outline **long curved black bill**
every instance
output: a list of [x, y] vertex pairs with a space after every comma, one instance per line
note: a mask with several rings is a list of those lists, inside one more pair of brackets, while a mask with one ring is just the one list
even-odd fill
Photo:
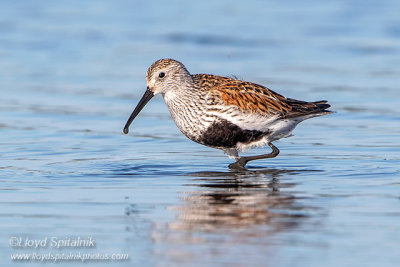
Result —
[[128, 134], [130, 125], [135, 118], [154, 95], [152, 91], [148, 88], [147, 89], [136, 107], [130, 116], [123, 130], [124, 134]]

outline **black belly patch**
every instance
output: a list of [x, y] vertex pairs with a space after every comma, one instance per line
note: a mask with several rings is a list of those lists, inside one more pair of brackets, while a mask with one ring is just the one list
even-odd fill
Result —
[[238, 142], [243, 143], [248, 143], [259, 140], [266, 135], [270, 133], [256, 130], [246, 130], [242, 129], [238, 126], [226, 120], [219, 120], [218, 122], [214, 122], [196, 141], [200, 143], [208, 146], [215, 147], [234, 148]]

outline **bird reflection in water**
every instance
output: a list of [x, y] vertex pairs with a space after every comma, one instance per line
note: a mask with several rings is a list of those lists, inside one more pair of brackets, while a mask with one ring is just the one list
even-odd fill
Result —
[[211, 231], [218, 229], [247, 228], [254, 225], [268, 226], [266, 230], [275, 232], [294, 227], [306, 217], [305, 207], [298, 203], [297, 199], [290, 193], [282, 193], [281, 189], [296, 186], [292, 183], [282, 183], [279, 178], [284, 175], [289, 175], [299, 173], [300, 171], [283, 170], [275, 169], [264, 169], [266, 170], [237, 172], [201, 172], [188, 174], [194, 177], [193, 183], [188, 186], [198, 186], [202, 189], [198, 191], [185, 192], [182, 194], [183, 204], [177, 207], [172, 208], [177, 211], [177, 219], [169, 225], [170, 230]]

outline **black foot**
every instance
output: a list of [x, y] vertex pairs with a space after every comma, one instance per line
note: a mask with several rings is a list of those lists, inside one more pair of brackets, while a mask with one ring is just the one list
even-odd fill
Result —
[[272, 152], [268, 154], [260, 155], [256, 156], [240, 157], [236, 162], [229, 165], [230, 170], [231, 169], [240, 170], [246, 170], [245, 165], [250, 161], [255, 160], [268, 158], [272, 158], [276, 157], [279, 153], [279, 149], [272, 144], [273, 143], [268, 143], [268, 145], [272, 148]]
[[232, 163], [228, 166], [230, 169], [237, 170], [248, 170], [245, 168], [245, 164], [246, 165], [248, 161], [245, 157], [240, 157], [242, 158], [239, 158], [236, 162]]

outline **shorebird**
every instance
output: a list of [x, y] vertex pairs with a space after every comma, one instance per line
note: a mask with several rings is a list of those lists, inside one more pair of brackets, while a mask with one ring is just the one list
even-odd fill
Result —
[[[131, 123], [152, 97], [158, 94], [162, 95], [173, 119], [180, 131], [189, 139], [203, 145], [222, 150], [231, 158], [235, 157], [236, 161], [228, 166], [233, 169], [245, 169], [245, 166], [249, 161], [276, 157], [279, 153], [279, 149], [271, 143], [282, 138], [290, 136], [294, 128], [302, 121], [310, 118], [331, 113], [328, 109], [330, 105], [325, 101], [308, 102], [287, 98], [259, 84], [221, 76], [206, 74], [191, 74], [181, 62], [173, 59], [160, 59], [152, 64], [146, 73], [147, 89], [129, 118], [123, 130], [127, 135]], [[267, 145], [272, 149], [272, 153], [254, 156], [239, 157], [239, 152], [256, 147], [262, 147]]]

